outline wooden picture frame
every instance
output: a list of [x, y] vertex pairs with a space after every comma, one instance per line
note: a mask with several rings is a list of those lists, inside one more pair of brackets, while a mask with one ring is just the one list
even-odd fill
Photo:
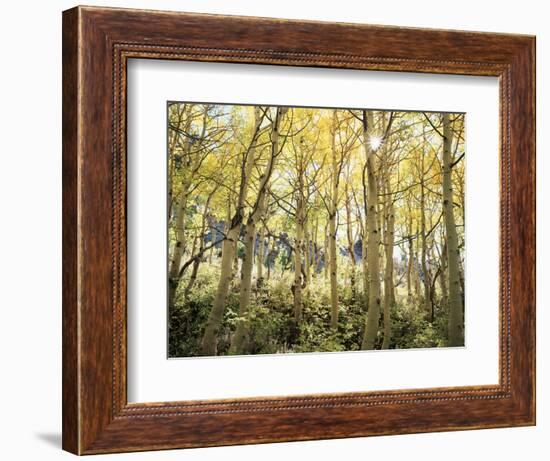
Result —
[[[87, 7], [76, 7], [63, 13], [63, 449], [76, 454], [85, 454], [348, 437], [535, 425], [535, 38], [530, 36], [301, 21]], [[128, 404], [126, 396], [126, 224], [125, 220], [126, 64], [130, 58], [206, 61], [447, 74], [497, 76], [500, 83], [500, 337], [498, 385], [303, 396]]]

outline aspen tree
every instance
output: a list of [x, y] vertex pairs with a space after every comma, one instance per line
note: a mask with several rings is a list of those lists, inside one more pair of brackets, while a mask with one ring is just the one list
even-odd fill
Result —
[[442, 155], [443, 183], [443, 209], [445, 222], [447, 251], [449, 303], [449, 337], [448, 342], [449, 346], [460, 346], [464, 345], [463, 315], [463, 307], [461, 290], [460, 269], [458, 239], [453, 208], [454, 208], [452, 176], [452, 156], [451, 149], [453, 134], [449, 114], [445, 112], [442, 117], [443, 121], [443, 151]]
[[[244, 243], [244, 257], [243, 259], [239, 303], [239, 318], [230, 349], [230, 354], [241, 354], [245, 352], [247, 332], [247, 327], [250, 301], [252, 272], [254, 261], [254, 246], [256, 239], [256, 229], [258, 224], [263, 217], [265, 212], [267, 191], [269, 182], [275, 166], [277, 157], [279, 154], [279, 145], [281, 121], [287, 109], [279, 107], [275, 112], [275, 118], [272, 124], [271, 135], [271, 145], [270, 154], [267, 165], [260, 178], [260, 183], [256, 199], [247, 221], [245, 229]], [[260, 119], [258, 114], [256, 119]]]
[[216, 355], [217, 351], [217, 336], [222, 320], [225, 309], [226, 301], [230, 284], [233, 277], [232, 270], [237, 247], [237, 243], [241, 229], [243, 218], [243, 206], [249, 183], [249, 180], [255, 160], [255, 149], [264, 116], [256, 118], [254, 130], [248, 147], [245, 151], [243, 156], [241, 168], [241, 178], [238, 198], [235, 212], [228, 226], [228, 230], [222, 245], [222, 253], [221, 270], [218, 285], [211, 310], [206, 324], [201, 344], [201, 353], [204, 355]]

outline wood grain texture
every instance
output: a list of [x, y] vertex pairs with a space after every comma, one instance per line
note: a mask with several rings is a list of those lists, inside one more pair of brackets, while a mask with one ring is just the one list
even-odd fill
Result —
[[71, 10], [65, 14], [63, 19], [62, 78], [63, 117], [62, 122], [62, 221], [62, 283], [63, 287], [62, 298], [62, 395], [63, 407], [62, 428], [63, 448], [72, 452], [79, 452], [79, 414], [78, 410], [79, 390], [78, 372], [79, 368], [78, 353], [78, 239], [77, 235], [78, 205], [78, 171], [77, 167], [78, 157], [78, 75], [78, 10]]
[[[77, 454], [315, 439], [527, 425], [535, 423], [535, 127], [534, 37], [524, 36], [270, 19], [81, 7], [63, 13], [63, 448]], [[206, 401], [128, 404], [126, 398], [126, 147], [126, 62], [131, 58], [165, 59], [321, 67], [498, 76], [500, 80], [501, 239], [500, 310], [500, 381], [498, 385], [400, 391]]]

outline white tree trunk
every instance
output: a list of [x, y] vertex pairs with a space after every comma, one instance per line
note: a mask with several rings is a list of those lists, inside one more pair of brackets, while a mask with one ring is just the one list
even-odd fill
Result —
[[282, 118], [287, 109], [282, 108], [277, 108], [275, 119], [272, 124], [271, 137], [271, 154], [267, 166], [260, 179], [260, 183], [257, 197], [254, 206], [248, 219], [244, 237], [245, 245], [245, 251], [242, 266], [242, 272], [239, 302], [239, 318], [234, 336], [231, 342], [230, 350], [230, 354], [244, 354], [248, 337], [249, 310], [252, 273], [254, 262], [254, 245], [256, 237], [256, 226], [264, 214], [268, 184], [275, 166], [276, 159], [279, 153], [279, 131]]
[[386, 217], [385, 246], [385, 258], [384, 293], [384, 336], [382, 349], [388, 349], [390, 345], [392, 324], [391, 315], [391, 311], [395, 303], [394, 276], [393, 251], [394, 249], [394, 229], [395, 225], [394, 208], [390, 197], [387, 197], [385, 209]]
[[330, 281], [331, 303], [331, 329], [337, 329], [338, 323], [338, 293], [337, 262], [336, 233], [337, 232], [336, 223], [338, 202], [339, 168], [335, 143], [337, 125], [336, 110], [334, 110], [333, 115], [332, 152], [332, 168], [331, 201], [329, 215], [329, 265]]
[[452, 137], [451, 123], [449, 118], [449, 114], [445, 113], [443, 116], [443, 207], [445, 222], [447, 245], [447, 249], [449, 304], [449, 346], [464, 346], [463, 304], [462, 303], [458, 241], [453, 206], [452, 165], [451, 151]]
[[265, 228], [266, 227], [262, 226], [260, 232], [258, 240], [259, 242], [258, 246], [256, 274], [257, 282], [258, 289], [263, 283], [263, 271], [265, 255]]
[[371, 110], [364, 113], [365, 120], [363, 134], [363, 145], [366, 153], [368, 188], [367, 201], [368, 199], [367, 229], [368, 239], [367, 244], [369, 283], [369, 298], [367, 318], [362, 344], [362, 349], [367, 350], [373, 349], [375, 344], [380, 316], [381, 301], [380, 296], [380, 271], [379, 250], [380, 238], [378, 228], [378, 187], [375, 167], [375, 152], [370, 145], [370, 130], [373, 124], [373, 116]]
[[304, 207], [303, 200], [301, 196], [301, 191], [297, 191], [301, 198], [298, 199], [296, 211], [295, 236], [294, 267], [294, 282], [292, 287], [294, 300], [294, 319], [297, 326], [302, 322], [302, 308], [303, 304], [302, 295], [302, 261], [304, 226], [303, 227]]
[[249, 180], [255, 160], [255, 148], [262, 118], [256, 116], [256, 121], [253, 134], [244, 161], [244, 167], [241, 173], [241, 178], [239, 194], [237, 201], [234, 217], [232, 219], [224, 241], [222, 245], [222, 256], [220, 276], [212, 308], [208, 318], [203, 337], [201, 347], [201, 351], [202, 355], [217, 355], [217, 337], [223, 318], [230, 284], [234, 277], [233, 268], [234, 264], [234, 260], [237, 254], [237, 244], [241, 229], [243, 219], [242, 212], [244, 202], [250, 181]]
[[211, 312], [209, 316], [202, 341], [201, 350], [202, 355], [208, 355], [206, 356], [216, 355], [217, 351], [217, 336], [223, 317], [229, 286], [232, 279], [232, 269], [235, 247], [234, 243], [238, 238], [240, 230], [240, 220], [237, 224], [232, 226], [222, 244], [222, 253], [221, 272], [219, 281]]

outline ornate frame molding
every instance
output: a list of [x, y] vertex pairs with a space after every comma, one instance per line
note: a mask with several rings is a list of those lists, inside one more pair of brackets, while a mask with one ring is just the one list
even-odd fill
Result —
[[[77, 454], [233, 444], [526, 425], [534, 424], [535, 412], [535, 290], [535, 250], [534, 37], [372, 26], [83, 7], [63, 12], [63, 238], [63, 447]], [[500, 230], [500, 385], [451, 388], [183, 402], [127, 404], [126, 391], [126, 61], [136, 58], [205, 61], [497, 76], [500, 80], [500, 161], [501, 175]], [[278, 41], [267, 41], [274, 34]]]

